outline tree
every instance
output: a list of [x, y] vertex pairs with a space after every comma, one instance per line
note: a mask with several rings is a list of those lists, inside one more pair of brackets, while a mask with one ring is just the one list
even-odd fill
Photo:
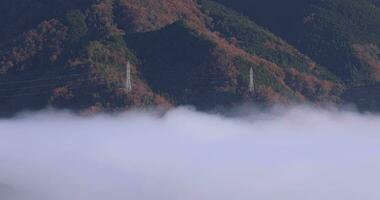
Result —
[[86, 22], [86, 17], [81, 10], [73, 10], [66, 13], [66, 22], [69, 28], [69, 30], [68, 41], [70, 45], [76, 45], [81, 43], [82, 39], [86, 36], [88, 32], [88, 28]]

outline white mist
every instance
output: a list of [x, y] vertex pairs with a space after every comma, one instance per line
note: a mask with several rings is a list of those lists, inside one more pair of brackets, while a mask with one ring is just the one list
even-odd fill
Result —
[[249, 200], [254, 199], [277, 200], [376, 200], [380, 199], [379, 187], [380, 183], [380, 116], [363, 115], [352, 112], [335, 111], [298, 107], [298, 108], [274, 110], [266, 113], [253, 112], [248, 115], [232, 118], [196, 112], [186, 108], [175, 109], [162, 116], [153, 113], [133, 112], [115, 116], [100, 116], [92, 118], [80, 118], [67, 113], [48, 112], [28, 115], [9, 120], [0, 120], [0, 200], [124, 200], [128, 199], [141, 200], [232, 200]]

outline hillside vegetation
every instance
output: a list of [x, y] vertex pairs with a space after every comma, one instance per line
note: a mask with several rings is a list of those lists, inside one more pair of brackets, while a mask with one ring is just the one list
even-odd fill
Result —
[[[0, 115], [9, 115], [24, 109], [41, 109], [47, 106], [72, 109], [85, 114], [103, 111], [120, 111], [134, 107], [162, 106], [167, 107], [190, 104], [202, 109], [209, 109], [218, 106], [229, 106], [247, 102], [262, 104], [311, 102], [316, 103], [341, 103], [340, 93], [354, 85], [375, 83], [380, 77], [380, 62], [379, 37], [380, 21], [378, 8], [364, 0], [327, 0], [313, 1], [295, 0], [287, 3], [283, 1], [239, 0], [232, 1], [216, 0], [160, 0], [152, 1], [130, 0], [39, 0], [33, 1], [5, 0], [0, 2], [0, 104]], [[131, 74], [133, 89], [130, 93], [126, 87], [126, 64], [131, 62]], [[249, 87], [249, 72], [252, 67], [253, 72], [254, 92]]]
[[221, 3], [231, 7], [248, 16], [259, 24], [267, 28], [283, 38], [302, 52], [309, 56], [318, 63], [326, 67], [333, 73], [344, 81], [347, 85], [356, 85], [367, 84], [377, 82], [380, 78], [379, 52], [380, 38], [380, 10], [367, 0], [294, 0], [290, 1], [272, 0], [237, 0], [233, 1], [221, 0], [215, 0]]

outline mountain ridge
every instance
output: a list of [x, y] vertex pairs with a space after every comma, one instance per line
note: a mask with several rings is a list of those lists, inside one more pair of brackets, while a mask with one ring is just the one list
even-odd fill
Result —
[[[149, 1], [127, 0], [111, 0], [65, 1], [55, 0], [48, 3], [41, 1], [28, 9], [31, 13], [49, 9], [53, 12], [25, 21], [29, 13], [18, 14], [23, 6], [12, 8], [15, 4], [10, 1], [0, 2], [2, 8], [9, 6], [12, 7], [0, 15], [0, 24], [9, 24], [0, 34], [0, 111], [4, 116], [26, 109], [39, 109], [49, 106], [66, 109], [72, 109], [81, 113], [89, 113], [101, 111], [120, 111], [134, 107], [192, 105], [202, 109], [209, 109], [218, 106], [231, 106], [246, 102], [268, 105], [279, 103], [286, 104], [309, 102], [320, 104], [327, 103], [343, 104], [345, 99], [339, 96], [352, 84], [318, 59], [292, 42], [288, 38], [257, 24], [255, 19], [233, 6], [229, 6], [220, 0], [167, 0]], [[378, 48], [376, 44], [356, 44], [351, 47], [358, 52], [357, 58], [370, 67], [376, 68], [380, 62], [377, 57]], [[133, 91], [129, 92], [124, 88], [127, 62], [132, 63]], [[253, 67], [255, 92], [249, 92], [249, 69]], [[14, 15], [20, 15], [15, 24], [11, 24]], [[376, 78], [368, 78], [368, 84], [376, 82]], [[371, 76], [377, 74], [375, 70], [370, 72]], [[26, 8], [29, 3], [24, 1]]]

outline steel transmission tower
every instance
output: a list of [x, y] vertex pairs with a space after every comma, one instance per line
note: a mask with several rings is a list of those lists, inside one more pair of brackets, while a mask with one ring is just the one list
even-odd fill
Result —
[[249, 92], [254, 93], [255, 91], [254, 83], [253, 78], [253, 69], [251, 66], [250, 70], [249, 79]]
[[131, 72], [131, 65], [129, 61], [127, 62], [126, 71], [126, 88], [128, 93], [131, 92], [132, 92], [132, 87]]

